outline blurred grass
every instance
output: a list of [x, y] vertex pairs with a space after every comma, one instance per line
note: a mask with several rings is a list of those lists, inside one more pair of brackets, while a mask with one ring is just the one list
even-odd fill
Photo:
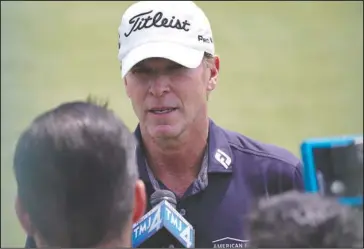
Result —
[[[210, 115], [218, 124], [265, 142], [274, 143], [287, 148], [297, 155], [300, 141], [306, 137], [362, 133], [363, 121], [363, 2], [231, 2], [198, 2], [206, 12], [213, 28], [217, 52], [221, 58], [221, 74], [218, 86], [210, 101]], [[13, 202], [16, 190], [12, 169], [12, 159], [15, 143], [20, 133], [36, 115], [64, 101], [83, 99], [90, 93], [109, 98], [111, 107], [123, 118], [130, 129], [134, 129], [137, 122], [123, 88], [117, 58], [117, 30], [122, 13], [130, 2], [1, 2], [1, 201], [1, 247], [23, 247], [25, 238], [13, 210]]]

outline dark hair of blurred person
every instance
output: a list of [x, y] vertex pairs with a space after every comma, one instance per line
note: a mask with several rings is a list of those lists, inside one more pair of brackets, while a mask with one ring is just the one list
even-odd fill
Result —
[[22, 134], [17, 144], [14, 159], [14, 168], [17, 185], [16, 213], [22, 226], [28, 235], [34, 238], [38, 247], [131, 247], [132, 224], [144, 214], [145, 206], [145, 192], [143, 183], [138, 178], [138, 173], [135, 156], [136, 141], [123, 122], [104, 106], [88, 102], [65, 103], [38, 116]]
[[256, 208], [250, 217], [251, 240], [250, 241], [251, 246], [261, 248], [308, 248], [312, 247], [321, 248], [335, 247], [348, 248], [363, 248], [363, 213], [348, 206], [344, 206], [339, 203], [337, 199], [321, 196], [317, 194], [301, 193], [294, 191], [290, 191], [267, 199], [260, 199]]

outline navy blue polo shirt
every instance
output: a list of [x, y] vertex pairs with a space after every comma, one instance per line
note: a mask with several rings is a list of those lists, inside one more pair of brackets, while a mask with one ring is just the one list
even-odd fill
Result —
[[[300, 160], [283, 148], [259, 142], [235, 132], [229, 131], [218, 126], [210, 119], [209, 127], [208, 146], [199, 176], [182, 197], [177, 199], [177, 209], [191, 224], [195, 230], [195, 247], [205, 248], [212, 247], [228, 248], [233, 247], [246, 247], [249, 239], [248, 226], [244, 220], [249, 212], [249, 208], [257, 198], [270, 196], [294, 189], [303, 190], [303, 184]], [[137, 150], [137, 155], [140, 178], [145, 182], [148, 199], [155, 190], [157, 184], [159, 188], [168, 189], [162, 183], [155, 179], [148, 167], [142, 145]], [[141, 134], [139, 126], [134, 133], [141, 143]], [[152, 208], [148, 202], [148, 211]]]
[[[218, 126], [210, 119], [209, 127], [208, 146], [199, 176], [186, 192], [183, 197], [178, 199], [177, 209], [191, 224], [195, 230], [195, 247], [218, 247], [222, 248], [239, 247], [245, 247], [249, 238], [248, 224], [244, 221], [250, 207], [258, 197], [268, 197], [286, 191], [294, 189], [303, 190], [303, 183], [301, 171], [301, 165], [300, 160], [286, 150], [273, 145], [266, 144], [259, 142], [235, 132], [229, 131]], [[147, 212], [151, 209], [149, 198], [156, 188], [156, 184], [161, 188], [166, 188], [162, 183], [155, 179], [148, 167], [141, 143], [137, 150], [137, 156], [140, 178], [145, 183], [148, 199]], [[26, 247], [35, 247], [34, 241], [28, 237]], [[141, 142], [141, 134], [138, 126], [135, 132], [136, 138]]]

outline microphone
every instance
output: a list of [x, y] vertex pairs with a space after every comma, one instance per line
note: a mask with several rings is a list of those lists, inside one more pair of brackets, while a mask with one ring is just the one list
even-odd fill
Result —
[[132, 247], [135, 248], [152, 248], [150, 247], [159, 248], [173, 247], [184, 248], [193, 248], [195, 245], [195, 234], [192, 225], [182, 216], [179, 213], [175, 208], [177, 203], [175, 195], [171, 191], [165, 190], [157, 190], [150, 196], [150, 202], [153, 208], [141, 218], [138, 222], [133, 225], [132, 236]]

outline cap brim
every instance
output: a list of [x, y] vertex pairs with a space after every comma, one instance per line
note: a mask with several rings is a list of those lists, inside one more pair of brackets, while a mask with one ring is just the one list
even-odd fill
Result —
[[138, 63], [146, 59], [151, 58], [163, 58], [168, 59], [184, 66], [188, 68], [197, 68], [200, 64], [204, 55], [204, 51], [198, 50], [184, 46], [174, 43], [167, 43], [158, 42], [154, 43], [149, 43], [141, 45], [135, 48], [128, 53], [122, 60], [122, 71], [121, 69], [122, 78], [124, 78], [131, 68]]

